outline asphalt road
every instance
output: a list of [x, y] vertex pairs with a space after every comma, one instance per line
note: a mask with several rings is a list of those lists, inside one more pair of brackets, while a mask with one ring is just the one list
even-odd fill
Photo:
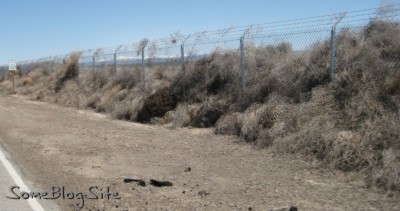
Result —
[[[12, 159], [1, 146], [0, 148], [0, 207], [0, 211], [34, 211], [55, 210], [59, 210], [57, 206], [53, 203], [49, 202], [41, 203], [37, 199], [29, 197], [26, 193], [30, 193], [32, 192], [26, 184], [26, 182], [19, 171], [19, 168], [13, 165]], [[22, 194], [25, 193], [25, 195]]]
[[0, 202], [1, 210], [10, 211], [18, 210], [25, 211], [29, 211], [33, 210], [30, 206], [26, 200], [16, 200], [7, 198], [7, 196], [13, 196], [9, 190], [11, 186], [15, 185], [15, 183], [5, 168], [3, 164], [0, 164], [0, 189], [1, 195]]
[[[16, 186], [16, 183], [9, 172], [6, 168], [5, 164], [3, 159], [1, 159], [0, 170], [0, 192], [1, 194], [0, 203], [1, 210], [9, 211], [7, 210], [14, 211], [14, 210], [29, 211], [34, 210], [30, 205], [27, 200], [19, 199], [11, 199], [6, 197], [16, 197], [11, 193], [10, 188], [12, 186]], [[2, 152], [0, 152], [0, 157], [1, 157], [5, 158]]]

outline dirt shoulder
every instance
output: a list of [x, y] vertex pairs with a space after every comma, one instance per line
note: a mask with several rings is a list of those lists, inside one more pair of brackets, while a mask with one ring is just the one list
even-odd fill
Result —
[[[79, 110], [38, 102], [30, 101], [20, 96], [12, 96], [0, 95], [0, 143], [8, 152], [22, 171], [23, 175], [33, 181], [41, 190], [50, 192], [52, 187], [65, 187], [66, 191], [89, 193], [89, 187], [98, 186], [98, 194], [106, 192], [107, 187], [113, 192], [118, 192], [121, 199], [86, 199], [84, 209], [127, 210], [250, 210], [267, 210], [295, 206], [302, 210], [385, 210], [400, 209], [397, 203], [400, 198], [396, 195], [384, 195], [365, 188], [362, 178], [337, 172], [323, 172], [312, 165], [301, 160], [290, 157], [273, 156], [268, 150], [259, 150], [248, 144], [239, 143], [236, 137], [214, 135], [210, 129], [190, 129], [184, 128], [172, 130], [162, 126], [145, 125], [117, 120], [112, 120], [104, 115], [85, 110]], [[60, 198], [54, 201], [66, 210], [74, 209], [74, 205], [80, 201], [76, 198], [71, 200]], [[154, 187], [147, 182], [151, 179], [167, 180], [173, 183], [172, 187]], [[148, 184], [144, 187], [134, 183], [124, 183], [123, 177], [144, 179]], [[186, 171], [188, 166], [192, 171]]]

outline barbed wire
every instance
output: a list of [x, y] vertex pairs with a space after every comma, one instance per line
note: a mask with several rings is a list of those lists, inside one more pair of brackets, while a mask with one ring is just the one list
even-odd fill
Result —
[[[162, 38], [150, 41], [150, 40], [144, 39], [138, 42], [100, 48], [79, 50], [82, 59], [88, 59], [88, 58], [118, 54], [138, 53], [143, 46], [143, 41], [147, 40], [144, 47], [151, 46], [153, 55], [155, 51], [167, 51], [173, 49], [178, 49], [183, 42], [187, 46], [191, 46], [234, 41], [245, 35], [249, 38], [254, 38], [264, 36], [271, 37], [275, 36], [296, 35], [296, 34], [329, 31], [337, 19], [345, 14], [338, 27], [344, 28], [348, 25], [353, 25], [355, 28], [357, 24], [361, 26], [375, 18], [393, 19], [396, 20], [400, 17], [400, 4], [396, 3], [384, 8], [382, 6], [375, 8], [351, 11], [343, 13], [338, 13], [295, 19], [269, 22], [243, 26], [233, 26], [214, 30], [202, 31], [186, 35], [181, 34], [177, 32], [167, 37]], [[38, 62], [62, 62], [68, 57], [69, 53], [30, 60], [20, 61], [19, 64], [26, 64]]]

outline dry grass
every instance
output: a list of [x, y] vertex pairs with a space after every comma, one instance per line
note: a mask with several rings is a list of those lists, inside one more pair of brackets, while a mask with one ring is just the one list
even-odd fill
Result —
[[216, 134], [235, 135], [239, 136], [241, 131], [242, 124], [243, 118], [243, 114], [242, 114], [238, 112], [233, 112], [235, 113], [229, 113], [222, 116], [217, 122], [215, 128], [215, 132]]
[[175, 108], [177, 109], [167, 112], [165, 116], [166, 120], [166, 122], [171, 122], [172, 124], [172, 128], [181, 127], [186, 127], [190, 125], [190, 120], [189, 109], [187, 105], [185, 104], [180, 104]]
[[191, 103], [203, 102], [207, 100], [210, 95], [223, 95], [222, 97], [232, 98], [232, 95], [240, 91], [238, 78], [239, 74], [236, 63], [238, 56], [238, 54], [234, 52], [224, 52], [222, 53], [214, 53], [210, 56], [202, 59], [198, 61], [189, 63], [189, 64], [185, 72], [181, 72], [174, 80], [172, 86], [172, 94], [180, 101], [187, 101]]
[[168, 84], [163, 86], [161, 85], [157, 87], [159, 88], [145, 98], [144, 101], [143, 109], [140, 110], [138, 116], [138, 121], [143, 122], [149, 122], [151, 118], [156, 117], [162, 117], [166, 114], [165, 113], [175, 108], [177, 104], [176, 99], [169, 92], [170, 88]]
[[66, 68], [61, 72], [56, 72], [62, 75], [56, 76], [57, 80], [55, 84], [55, 91], [58, 92], [63, 88], [65, 82], [72, 79], [76, 79], [79, 75], [79, 67], [78, 60], [80, 56], [80, 53], [76, 52], [72, 52], [69, 58], [65, 63], [66, 63]]
[[203, 127], [210, 127], [214, 126], [217, 121], [222, 115], [226, 110], [226, 103], [222, 100], [218, 100], [212, 97], [209, 97], [203, 102], [197, 105], [200, 105], [191, 109], [190, 116], [191, 121], [190, 126], [205, 128]]
[[57, 104], [62, 105], [79, 108], [85, 108], [84, 101], [88, 97], [88, 93], [86, 93], [82, 87], [82, 86], [79, 81], [75, 80], [69, 80], [65, 82], [63, 89], [59, 90], [60, 94], [59, 94], [55, 96]]

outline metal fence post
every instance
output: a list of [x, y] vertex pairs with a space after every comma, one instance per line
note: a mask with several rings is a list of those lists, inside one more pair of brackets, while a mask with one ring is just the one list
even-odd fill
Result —
[[184, 51], [185, 43], [190, 37], [190, 33], [183, 41], [181, 44], [181, 57], [182, 67], [182, 71], [185, 71], [185, 58]]
[[93, 54], [92, 61], [92, 69], [94, 73], [95, 71], [95, 57]]
[[117, 54], [120, 49], [121, 49], [122, 45], [120, 45], [116, 50], [114, 53], [114, 70], [116, 74], [117, 72]]
[[184, 43], [182, 43], [181, 46], [181, 59], [182, 67], [182, 71], [185, 71], [185, 63], [184, 48]]
[[334, 80], [335, 68], [335, 60], [336, 42], [336, 27], [346, 15], [346, 13], [342, 13], [337, 19], [337, 20], [333, 26], [331, 30], [330, 48], [331, 52], [330, 59], [330, 80], [332, 81]]
[[114, 71], [117, 72], [117, 57], [116, 59], [117, 54], [115, 52], [114, 55]]
[[142, 73], [143, 87], [143, 91], [144, 91], [146, 86], [144, 85], [146, 85], [145, 78], [146, 80], [145, 72], [145, 68], [144, 57], [145, 59], [144, 55], [144, 51], [145, 47], [143, 47], [141, 52], [142, 54], [142, 64], [141, 62], [142, 66], [141, 65]]
[[245, 89], [245, 78], [244, 57], [244, 37], [243, 35], [240, 39], [240, 76], [242, 88], [243, 92]]
[[335, 68], [335, 57], [336, 41], [335, 43], [336, 28], [334, 27], [333, 26], [331, 31], [330, 48], [331, 51], [330, 56], [330, 80], [332, 81], [334, 80]]

